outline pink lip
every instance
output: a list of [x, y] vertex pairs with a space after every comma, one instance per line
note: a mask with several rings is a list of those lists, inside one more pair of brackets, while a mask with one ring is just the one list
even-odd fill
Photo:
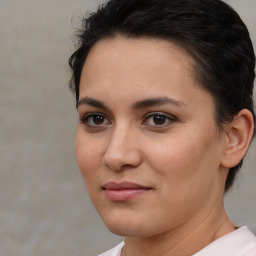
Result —
[[150, 187], [146, 187], [138, 184], [127, 182], [118, 183], [112, 182], [108, 182], [110, 183], [106, 183], [103, 187], [103, 190], [107, 198], [112, 201], [127, 201], [132, 199], [152, 189]]

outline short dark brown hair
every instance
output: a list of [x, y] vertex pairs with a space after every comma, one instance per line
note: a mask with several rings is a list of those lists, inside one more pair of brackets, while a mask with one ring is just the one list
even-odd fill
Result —
[[[253, 100], [253, 85], [255, 74], [255, 57], [252, 43], [247, 28], [237, 13], [227, 4], [219, 0], [111, 0], [99, 7], [97, 11], [82, 21], [82, 28], [78, 34], [78, 48], [68, 60], [73, 73], [70, 82], [70, 88], [76, 95], [76, 102], [79, 98], [79, 86], [82, 69], [87, 56], [91, 48], [99, 41], [106, 38], [112, 38], [120, 35], [130, 38], [137, 38], [141, 37], [156, 38], [174, 42], [187, 51], [195, 60], [195, 74], [201, 86], [213, 96], [215, 104], [215, 114], [216, 122], [220, 127], [224, 123], [230, 122], [239, 111], [245, 108], [251, 111], [255, 120]], [[242, 160], [238, 165], [230, 169], [228, 175], [225, 187], [226, 192], [232, 185], [238, 171], [242, 165]]]

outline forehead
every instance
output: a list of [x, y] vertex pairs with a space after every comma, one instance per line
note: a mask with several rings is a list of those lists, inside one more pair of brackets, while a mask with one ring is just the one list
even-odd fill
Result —
[[128, 103], [128, 99], [131, 101], [136, 101], [142, 98], [163, 97], [167, 96], [179, 101], [184, 101], [184, 96], [188, 104], [193, 98], [197, 99], [194, 94], [200, 95], [205, 92], [195, 78], [194, 61], [192, 57], [184, 50], [172, 42], [156, 39], [143, 38], [133, 39], [121, 37], [117, 37], [99, 41], [90, 51], [84, 64], [81, 77], [80, 88], [80, 98], [85, 97], [91, 97], [96, 98], [102, 101], [106, 99], [117, 100]]
[[153, 64], [153, 59], [157, 65], [160, 61], [164, 65], [168, 59], [168, 57], [173, 58], [187, 67], [192, 73], [192, 68], [194, 64], [194, 61], [190, 54], [176, 43], [169, 41], [160, 39], [144, 37], [138, 38], [127, 38], [120, 36], [118, 36], [114, 38], [109, 38], [98, 41], [92, 48], [89, 52], [85, 62], [85, 67], [88, 62], [95, 61], [95, 62], [100, 61], [108, 59], [107, 65], [110, 64], [118, 64], [118, 65], [127, 63], [127, 67], [130, 62], [133, 62], [134, 65], [138, 64], [139, 65], [144, 64], [145, 67], [148, 63]]
[[91, 78], [96, 79], [96, 77], [100, 79], [102, 77], [115, 79], [117, 84], [119, 78], [123, 78], [120, 76], [126, 76], [127, 81], [135, 77], [138, 79], [140, 75], [144, 75], [144, 78], [149, 77], [149, 71], [154, 71], [158, 73], [152, 74], [151, 80], [154, 76], [160, 80], [164, 72], [173, 72], [191, 76], [191, 78], [194, 78], [194, 61], [190, 55], [184, 50], [182, 48], [171, 42], [163, 40], [148, 38], [129, 39], [122, 37], [116, 37], [102, 40], [92, 47], [86, 59], [82, 72], [81, 83], [82, 86], [85, 78], [88, 83]]
[[[135, 117], [139, 111], [163, 111], [178, 116], [192, 124], [203, 123], [203, 127], [207, 123], [216, 125], [215, 118], [215, 106], [213, 97], [198, 83], [194, 77], [193, 60], [186, 52], [175, 45], [169, 42], [158, 40], [122, 39], [111, 39], [100, 42], [91, 50], [84, 65], [81, 78], [79, 102], [79, 112], [92, 111], [93, 104], [89, 104], [90, 108], [88, 110], [88, 102], [84, 101], [90, 99], [96, 100], [105, 106], [104, 108], [96, 107], [97, 111], [104, 109], [112, 115], [116, 117], [125, 118], [128, 120]], [[168, 99], [168, 102], [182, 102], [182, 104], [166, 104], [156, 107], [157, 103], [146, 107], [145, 102], [153, 99]], [[133, 107], [142, 102], [143, 102], [143, 108], [139, 108]]]

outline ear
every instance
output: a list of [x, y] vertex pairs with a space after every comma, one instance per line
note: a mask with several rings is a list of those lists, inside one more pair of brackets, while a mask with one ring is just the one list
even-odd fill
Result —
[[246, 153], [250, 144], [253, 135], [254, 127], [254, 122], [252, 113], [246, 109], [242, 109], [234, 118], [231, 122], [226, 125], [225, 130], [225, 141], [224, 152], [221, 163], [221, 166], [228, 168], [231, 168], [235, 166], [242, 160]]

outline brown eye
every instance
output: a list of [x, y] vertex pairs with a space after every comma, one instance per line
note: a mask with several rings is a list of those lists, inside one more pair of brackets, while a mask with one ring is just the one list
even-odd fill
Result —
[[92, 121], [95, 125], [100, 125], [104, 123], [105, 118], [103, 116], [97, 115], [93, 115], [95, 116], [91, 117]]
[[94, 128], [103, 127], [110, 124], [110, 122], [103, 114], [97, 113], [90, 113], [81, 118], [80, 121], [82, 123], [89, 127]]
[[176, 121], [176, 118], [170, 115], [163, 113], [157, 113], [153, 112], [155, 113], [150, 113], [148, 114], [143, 122], [143, 125], [145, 125], [159, 128], [164, 127], [165, 127], [172, 124], [172, 123]]
[[159, 115], [155, 115], [153, 118], [153, 121], [155, 125], [161, 125], [165, 124], [166, 120], [166, 117], [164, 116]]

